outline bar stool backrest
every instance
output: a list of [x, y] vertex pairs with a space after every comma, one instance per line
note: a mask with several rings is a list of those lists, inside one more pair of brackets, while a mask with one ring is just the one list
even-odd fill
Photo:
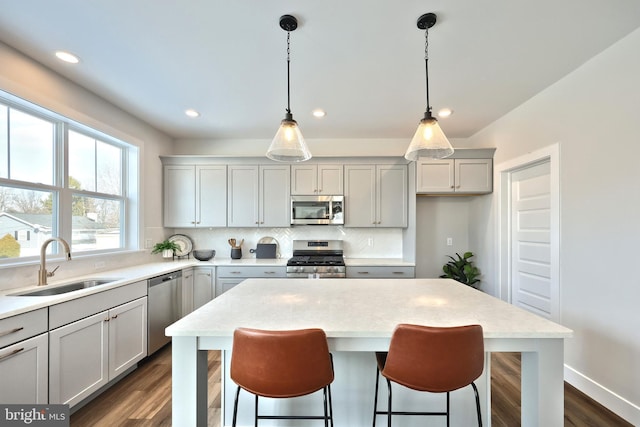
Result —
[[382, 374], [386, 378], [415, 390], [433, 392], [448, 392], [467, 386], [482, 374], [484, 365], [484, 352], [483, 331], [481, 325], [468, 325], [456, 327], [432, 327], [419, 325], [401, 324], [396, 327], [392, 336], [386, 361]]
[[301, 396], [315, 392], [330, 384], [334, 378], [332, 363], [325, 334], [322, 329], [309, 329], [286, 331], [271, 331], [243, 328], [238, 328], [234, 333], [230, 372], [231, 379], [242, 388], [256, 395], [265, 397], [284, 398]]

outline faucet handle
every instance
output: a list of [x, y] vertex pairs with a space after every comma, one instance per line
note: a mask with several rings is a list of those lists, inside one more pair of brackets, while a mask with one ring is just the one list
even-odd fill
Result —
[[57, 266], [51, 271], [50, 272], [46, 272], [47, 277], [53, 277], [55, 273], [60, 266], [59, 264], [58, 266]]

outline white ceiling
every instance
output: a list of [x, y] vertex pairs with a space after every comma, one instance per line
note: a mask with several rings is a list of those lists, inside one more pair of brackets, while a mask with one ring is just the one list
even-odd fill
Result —
[[[286, 108], [286, 33], [278, 25], [280, 15], [293, 14], [299, 20], [299, 28], [291, 34], [291, 109], [306, 138], [410, 138], [425, 110], [424, 32], [416, 28], [417, 17], [430, 11], [438, 14], [438, 22], [429, 32], [429, 69], [431, 100], [434, 112], [445, 106], [454, 110], [454, 115], [439, 122], [449, 138], [467, 138], [550, 85], [640, 26], [640, 0], [549, 0], [527, 1], [501, 0], [323, 0], [181, 0], [0, 0], [0, 40], [92, 91], [175, 138], [240, 139], [272, 139]], [[56, 60], [52, 53], [63, 48], [80, 56], [81, 63], [73, 66]], [[186, 108], [198, 109], [202, 116], [192, 120], [183, 114]], [[320, 120], [310, 115], [314, 108], [325, 108], [327, 116]]]

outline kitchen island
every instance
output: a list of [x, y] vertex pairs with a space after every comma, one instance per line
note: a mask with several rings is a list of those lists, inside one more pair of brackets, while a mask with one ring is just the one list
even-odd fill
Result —
[[[336, 379], [332, 387], [335, 425], [352, 427], [371, 425], [375, 372], [374, 351], [386, 351], [393, 330], [398, 323], [410, 323], [435, 326], [451, 326], [476, 323], [483, 325], [486, 352], [522, 352], [522, 426], [562, 426], [564, 406], [563, 391], [563, 340], [573, 335], [571, 330], [525, 311], [471, 288], [448, 279], [249, 279], [167, 328], [166, 333], [173, 338], [172, 381], [173, 424], [177, 426], [205, 426], [207, 418], [207, 363], [206, 350], [221, 350], [224, 367], [222, 378], [222, 426], [230, 425], [234, 386], [228, 375], [233, 331], [238, 327], [247, 327], [278, 330], [317, 327], [325, 330], [334, 359]], [[462, 390], [452, 393], [452, 426], [473, 425], [473, 397]], [[485, 357], [485, 372], [479, 381], [485, 425], [490, 425], [490, 357]], [[315, 410], [319, 406], [310, 403], [313, 397], [307, 396], [294, 403], [283, 401], [267, 401], [277, 411]], [[239, 425], [250, 425], [253, 412], [252, 397], [243, 392], [239, 415]], [[424, 393], [401, 393], [394, 401], [413, 407], [421, 401], [415, 397]], [[402, 425], [418, 425], [422, 420], [403, 416]], [[442, 396], [430, 395], [428, 403], [443, 404]]]

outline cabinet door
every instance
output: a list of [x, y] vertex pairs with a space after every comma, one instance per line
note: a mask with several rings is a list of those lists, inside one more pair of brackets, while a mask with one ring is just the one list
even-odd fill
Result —
[[216, 297], [231, 289], [235, 286], [242, 282], [245, 278], [218, 278], [216, 281]]
[[195, 171], [196, 175], [196, 192], [197, 196], [196, 210], [197, 214], [196, 221], [196, 226], [201, 227], [225, 227], [227, 224], [227, 167], [224, 165], [210, 166], [197, 166]]
[[375, 203], [376, 193], [375, 188], [376, 174], [374, 165], [345, 165], [344, 169], [345, 179], [344, 194], [345, 192], [345, 227], [374, 227], [376, 222], [376, 208]]
[[195, 226], [196, 218], [195, 212], [196, 204], [195, 171], [194, 166], [179, 166], [169, 165], [164, 167], [164, 227], [191, 227]]
[[273, 166], [260, 166], [260, 204], [259, 227], [290, 227], [290, 166], [275, 165]]
[[136, 300], [132, 301], [109, 310], [109, 380], [113, 379], [145, 357], [147, 353], [147, 296]]
[[318, 194], [327, 195], [341, 195], [344, 193], [343, 180], [343, 166], [340, 164], [322, 164], [317, 166], [318, 171], [317, 176], [317, 184]]
[[442, 160], [425, 160], [417, 161], [417, 182], [416, 193], [452, 193], [455, 189], [454, 159]]
[[190, 268], [182, 270], [182, 299], [181, 318], [192, 312], [194, 309], [193, 303], [194, 299], [194, 268]]
[[56, 329], [49, 332], [50, 338], [50, 368], [49, 372], [50, 380], [50, 388], [49, 403], [56, 404], [67, 404], [73, 406], [107, 383], [108, 379], [108, 312], [105, 311]]
[[212, 300], [215, 292], [214, 285], [214, 277], [213, 268], [198, 267], [194, 269], [193, 278], [193, 311]]
[[381, 227], [407, 227], [408, 192], [407, 171], [407, 165], [376, 165], [376, 172], [377, 175], [376, 206], [377, 217], [376, 226]]
[[259, 220], [258, 210], [259, 202], [259, 170], [258, 166], [248, 166], [230, 165], [228, 168], [228, 201], [227, 222], [229, 227], [254, 227], [258, 226]]
[[317, 166], [310, 164], [305, 164], [301, 165], [291, 165], [291, 195], [313, 195], [317, 194], [318, 185], [317, 180], [318, 175], [317, 172]]
[[461, 193], [488, 193], [492, 191], [492, 159], [455, 159], [455, 191]]
[[0, 393], [0, 401], [4, 404], [48, 404], [48, 398], [48, 332], [1, 349], [0, 350], [0, 376], [1, 380]]

